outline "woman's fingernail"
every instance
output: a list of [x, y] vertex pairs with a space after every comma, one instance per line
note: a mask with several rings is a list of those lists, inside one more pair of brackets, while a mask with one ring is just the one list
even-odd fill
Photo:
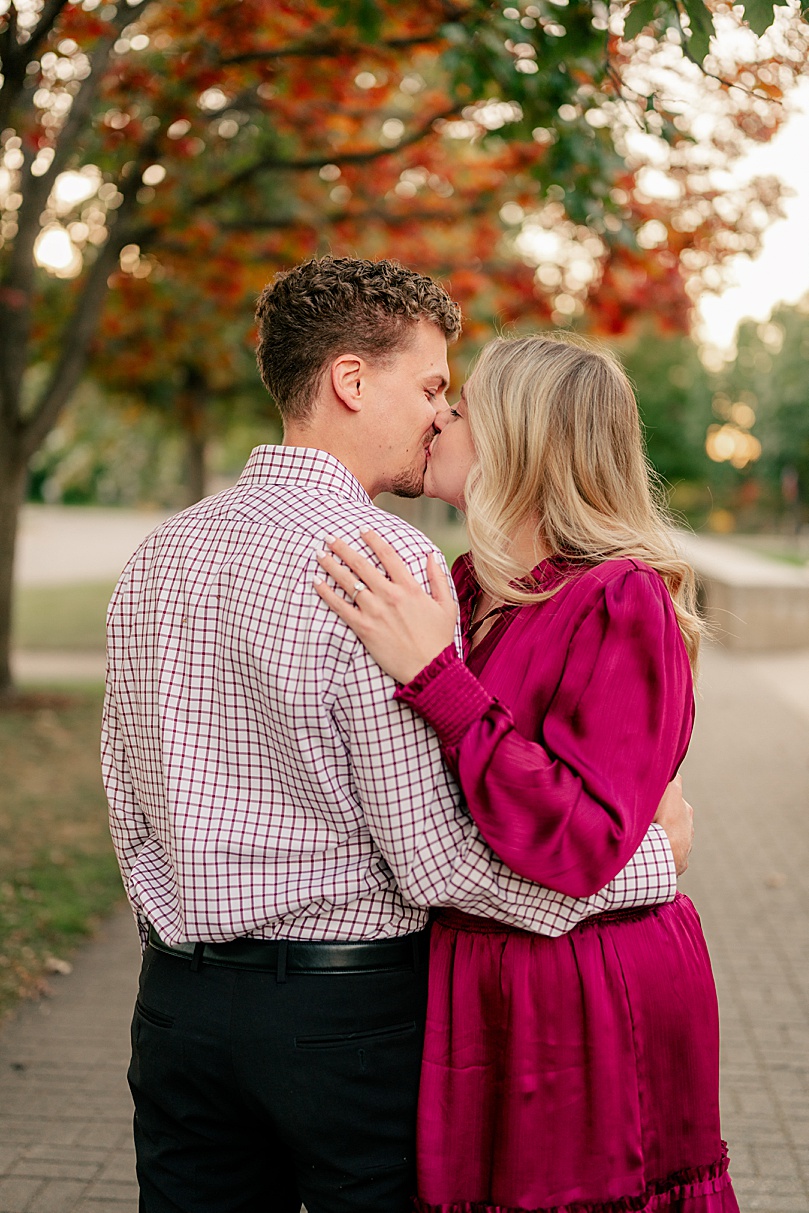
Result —
[[336, 538], [333, 534], [328, 536], [326, 536], [324, 542], [330, 545], [334, 543]]
[[318, 560], [324, 559], [328, 557], [328, 553], [323, 549], [321, 549], [316, 552], [316, 556]]

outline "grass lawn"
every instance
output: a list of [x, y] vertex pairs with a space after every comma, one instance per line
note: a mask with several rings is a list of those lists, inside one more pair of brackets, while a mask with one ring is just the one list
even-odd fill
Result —
[[[14, 648], [32, 650], [92, 651], [101, 652], [105, 647], [105, 614], [115, 583], [107, 582], [53, 586], [18, 587], [15, 598]], [[450, 566], [458, 555], [468, 547], [465, 532], [458, 527], [444, 529], [434, 535], [434, 540], [441, 548]]]
[[107, 582], [54, 586], [18, 587], [15, 597], [14, 645], [20, 649], [33, 649], [103, 651], [105, 644], [105, 618], [107, 606], [115, 585]]
[[32, 696], [28, 710], [0, 711], [0, 983], [0, 1018], [21, 998], [45, 991], [56, 961], [64, 961], [76, 945], [89, 934], [98, 919], [123, 900], [122, 886], [108, 833], [106, 802], [99, 774], [98, 744], [101, 692], [84, 690]]

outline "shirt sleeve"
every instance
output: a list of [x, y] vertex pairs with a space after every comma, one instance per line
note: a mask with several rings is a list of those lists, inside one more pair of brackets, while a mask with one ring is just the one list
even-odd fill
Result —
[[449, 648], [396, 695], [429, 722], [439, 736], [450, 769], [456, 774], [471, 814], [493, 851], [515, 872], [574, 897], [588, 897], [614, 878], [628, 864], [647, 832], [659, 802], [685, 751], [693, 712], [690, 670], [667, 589], [657, 575], [636, 568], [608, 581], [572, 637], [561, 678], [536, 737], [525, 737], [517, 730], [509, 708], [494, 699]]
[[[676, 882], [670, 848], [662, 830], [652, 831], [632, 865], [614, 881], [582, 898], [541, 886], [493, 853], [478, 827], [465, 810], [456, 785], [447, 772], [436, 731], [406, 703], [394, 697], [395, 682], [358, 646], [334, 709], [334, 718], [351, 761], [352, 778], [370, 831], [406, 900], [422, 907], [451, 906], [549, 936], [563, 934], [585, 918], [607, 910], [666, 902], [675, 896]], [[426, 589], [425, 569], [413, 560], [411, 570]], [[455, 655], [453, 665], [466, 669]]]
[[151, 836], [150, 828], [137, 803], [135, 795], [118, 715], [114, 672], [119, 646], [119, 635], [116, 616], [120, 606], [121, 591], [119, 586], [112, 600], [108, 614], [108, 654], [106, 684], [101, 731], [101, 757], [102, 777], [109, 805], [109, 821], [112, 840], [126, 892], [135, 915], [143, 947], [145, 946], [148, 924], [139, 906], [132, 896], [129, 879], [141, 850]]

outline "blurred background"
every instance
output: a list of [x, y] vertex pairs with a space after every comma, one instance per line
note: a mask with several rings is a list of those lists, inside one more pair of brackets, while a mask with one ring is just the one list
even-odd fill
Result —
[[[473, 0], [397, 4], [342, 0], [280, 6], [249, 0], [188, 4], [0, 1], [3, 84], [0, 94], [0, 360], [0, 695], [12, 687], [8, 649], [100, 648], [104, 605], [135, 531], [99, 513], [97, 540], [77, 520], [77, 510], [143, 511], [144, 525], [234, 481], [253, 444], [279, 438], [278, 416], [257, 378], [252, 350], [254, 299], [274, 272], [315, 253], [392, 256], [441, 278], [464, 306], [466, 331], [452, 358], [456, 386], [482, 343], [496, 331], [556, 327], [591, 333], [616, 348], [636, 384], [652, 462], [673, 509], [690, 525], [799, 564], [808, 558], [809, 423], [804, 374], [809, 356], [809, 78], [805, 78], [809, 29], [795, 4], [637, 1], [631, 6], [557, 0], [511, 6]], [[454, 520], [432, 504], [411, 507], [412, 520], [439, 533]], [[110, 541], [117, 524], [123, 541], [105, 563], [87, 552]], [[17, 555], [16, 591], [12, 569], [19, 534], [46, 545]], [[49, 549], [59, 550], [76, 575], [57, 574]]]
[[[253, 445], [280, 439], [279, 418], [255, 371], [254, 299], [274, 273], [318, 253], [394, 258], [439, 278], [463, 306], [466, 328], [450, 359], [456, 390], [483, 342], [502, 330], [575, 329], [614, 347], [635, 383], [653, 465], [701, 577], [704, 602], [731, 657], [708, 656], [691, 798], [708, 804], [701, 876], [709, 907], [715, 854], [728, 878], [708, 926], [715, 949], [727, 925], [724, 965], [737, 963], [742, 934], [727, 926], [733, 913], [752, 941], [772, 914], [773, 935], [760, 949], [775, 958], [778, 910], [807, 930], [805, 737], [809, 698], [809, 27], [798, 0], [535, 0], [187, 0], [0, 0], [0, 1016], [26, 995], [45, 993], [70, 967], [70, 951], [121, 899], [96, 761], [106, 604], [121, 568], [141, 539], [167, 514], [234, 482]], [[747, 1164], [749, 1207], [780, 1213], [809, 1207], [809, 1158], [795, 1184], [770, 1201], [766, 1169], [789, 1136], [786, 1129]], [[786, 1087], [786, 1043], [759, 1047], [762, 1073], [744, 1070], [752, 1045], [741, 1045], [738, 1093], [770, 1083], [784, 1125], [799, 1107]], [[438, 539], [450, 559], [465, 547], [461, 521], [440, 502], [388, 502]], [[766, 746], [742, 780], [739, 773], [761, 739], [761, 712], [795, 743]], [[789, 980], [804, 1000], [789, 1022], [809, 1041], [805, 979], [788, 957]], [[741, 1006], [729, 969], [719, 969], [725, 1021]], [[755, 817], [779, 778], [780, 827]], [[803, 1069], [800, 1116], [809, 1117], [809, 1081]], [[751, 655], [784, 648], [778, 659]]]
[[[82, 573], [83, 589], [53, 596], [54, 571], [45, 557], [12, 588], [16, 535], [36, 534], [53, 524], [51, 543], [66, 552], [77, 507], [145, 511], [149, 522], [233, 481], [254, 443], [278, 439], [278, 418], [254, 371], [252, 315], [256, 294], [277, 270], [318, 252], [395, 258], [440, 277], [464, 306], [466, 331], [452, 358], [456, 385], [485, 339], [501, 329], [576, 328], [613, 344], [636, 383], [651, 459], [673, 507], [689, 525], [800, 563], [807, 559], [809, 420], [804, 384], [809, 347], [809, 79], [805, 79], [809, 31], [796, 6], [638, 0], [629, 7], [555, 0], [509, 6], [473, 0], [395, 4], [334, 0], [283, 7], [249, 0], [190, 4], [0, 1], [3, 83], [0, 95], [0, 359], [0, 694], [12, 687], [8, 648], [100, 647], [104, 605], [123, 557]], [[410, 515], [429, 530], [449, 521], [425, 502]]]

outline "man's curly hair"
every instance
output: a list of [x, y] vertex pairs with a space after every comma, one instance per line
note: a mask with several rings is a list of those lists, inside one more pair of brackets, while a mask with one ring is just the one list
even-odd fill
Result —
[[327, 256], [306, 261], [289, 271], [279, 273], [259, 297], [256, 316], [258, 325], [257, 361], [262, 380], [286, 421], [305, 422], [311, 418], [322, 378], [331, 362], [342, 353], [354, 353], [383, 364], [405, 349], [413, 338], [417, 322], [423, 319], [435, 325], [451, 342], [461, 331], [460, 308], [435, 281], [389, 260], [375, 261]]

